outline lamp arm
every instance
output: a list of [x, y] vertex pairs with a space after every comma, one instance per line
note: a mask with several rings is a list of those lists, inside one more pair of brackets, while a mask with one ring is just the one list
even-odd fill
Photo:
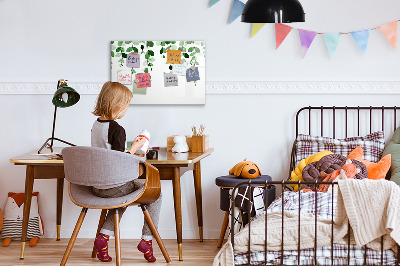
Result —
[[[52, 132], [51, 141], [50, 148], [54, 147], [53, 146], [53, 142], [55, 130], [56, 116], [57, 110], [57, 106], [55, 106], [54, 112], [53, 123]], [[56, 91], [58, 90], [61, 82], [61, 80], [58, 80], [57, 87], [56, 86]]]
[[57, 106], [56, 105], [54, 110], [53, 125], [52, 130], [51, 141], [50, 148], [54, 147], [53, 146], [53, 142], [55, 133], [56, 117], [57, 110]]

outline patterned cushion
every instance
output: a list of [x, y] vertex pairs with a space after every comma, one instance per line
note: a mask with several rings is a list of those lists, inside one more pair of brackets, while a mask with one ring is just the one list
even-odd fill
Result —
[[303, 159], [316, 153], [324, 150], [328, 150], [334, 153], [339, 154], [346, 156], [354, 149], [358, 146], [362, 146], [364, 153], [364, 159], [372, 162], [376, 162], [380, 160], [384, 147], [384, 135], [383, 131], [379, 131], [370, 134], [363, 137], [354, 137], [342, 139], [335, 139], [327, 137], [312, 136], [308, 135], [299, 134], [296, 140], [295, 155], [295, 164], [297, 165]]

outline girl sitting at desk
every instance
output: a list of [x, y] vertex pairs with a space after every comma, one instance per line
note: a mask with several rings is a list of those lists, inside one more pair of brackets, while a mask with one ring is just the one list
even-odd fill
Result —
[[[96, 106], [93, 114], [100, 117], [93, 124], [91, 132], [91, 146], [98, 147], [125, 152], [126, 133], [123, 127], [118, 124], [115, 120], [120, 119], [126, 114], [133, 95], [131, 91], [125, 86], [117, 82], [106, 82], [103, 86], [97, 100]], [[108, 245], [109, 237], [114, 235], [114, 221], [113, 216], [116, 210], [109, 210], [99, 235], [94, 242], [98, 259], [107, 263], [112, 260], [108, 253]], [[93, 187], [93, 194], [97, 196], [105, 198], [120, 197], [131, 193], [143, 187], [144, 183], [134, 182], [137, 177], [133, 176], [130, 182], [114, 187]], [[151, 263], [157, 261], [153, 254], [152, 243], [152, 233], [148, 224], [145, 220], [142, 232], [142, 239], [137, 247], [139, 251], [144, 252], [144, 258]], [[160, 193], [160, 197], [154, 202], [146, 205], [157, 228], [158, 224], [162, 198]], [[135, 154], [146, 142], [146, 138], [136, 138], [133, 142], [129, 151], [132, 155], [143, 157], [146, 155], [141, 155]], [[126, 208], [126, 207], [118, 208], [120, 220]]]

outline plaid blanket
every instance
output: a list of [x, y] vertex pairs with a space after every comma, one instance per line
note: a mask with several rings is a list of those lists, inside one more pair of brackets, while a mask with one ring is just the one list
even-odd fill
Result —
[[300, 192], [286, 191], [284, 195], [276, 199], [268, 208], [267, 213], [278, 212], [282, 210], [282, 202], [283, 204], [283, 210], [292, 210], [297, 211], [300, 207], [300, 211], [303, 212], [315, 214], [321, 216], [321, 218], [330, 219], [332, 218], [332, 212], [335, 216], [336, 200], [336, 194], [320, 192], [317, 192], [317, 197], [315, 197], [315, 192], [311, 191], [307, 192]]
[[[331, 246], [321, 248], [317, 248], [316, 252], [317, 258], [317, 265], [324, 265], [329, 266], [334, 265], [381, 265], [381, 255], [379, 251], [361, 248], [354, 245], [350, 245], [350, 260], [348, 264], [348, 252], [347, 245], [333, 244], [333, 260], [332, 262], [331, 250], [332, 252]], [[300, 265], [314, 265], [314, 249], [306, 249], [300, 251]], [[298, 265], [298, 256], [297, 251], [284, 251], [283, 256], [283, 265]], [[281, 265], [281, 252], [273, 252], [267, 251], [267, 260], [266, 265]], [[250, 252], [250, 265], [264, 264], [265, 252]], [[391, 250], [387, 250], [383, 252], [383, 265], [396, 265], [396, 260], [394, 252]], [[248, 253], [235, 254], [235, 265], [248, 265]], [[366, 251], [366, 256], [364, 261], [364, 254]]]
[[[283, 193], [285, 194], [277, 199], [268, 207], [267, 214], [282, 211], [282, 203], [284, 210], [292, 210], [297, 211], [300, 207], [300, 211], [315, 214], [327, 219], [332, 219], [332, 212], [335, 216], [336, 200], [336, 194], [317, 192], [317, 198], [315, 192], [294, 192], [290, 191]], [[348, 245], [333, 244], [333, 255], [334, 259], [332, 264], [332, 247], [328, 246], [316, 249], [317, 265], [343, 265], [347, 265], [348, 255]], [[362, 247], [358, 247], [354, 245], [350, 245], [350, 265], [376, 265], [381, 265], [381, 252]], [[283, 254], [283, 265], [298, 265], [298, 259], [300, 259], [300, 265], [314, 265], [314, 249], [301, 250], [299, 256], [297, 250], [287, 251], [286, 249]], [[281, 265], [281, 251], [267, 251], [267, 253], [263, 252], [250, 252], [250, 265], [265, 264], [265, 254], [267, 258], [266, 265]], [[395, 265], [396, 259], [394, 252], [391, 250], [385, 250], [383, 253], [383, 261], [384, 265]], [[248, 253], [235, 254], [235, 265], [241, 265], [248, 264]], [[265, 212], [253, 218], [256, 219], [261, 215], [265, 215]]]

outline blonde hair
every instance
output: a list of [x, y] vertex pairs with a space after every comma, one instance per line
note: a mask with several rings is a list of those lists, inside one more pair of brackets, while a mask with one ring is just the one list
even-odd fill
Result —
[[113, 120], [117, 119], [119, 114], [127, 104], [129, 104], [133, 96], [132, 92], [125, 86], [118, 82], [111, 82], [109, 81], [104, 84], [98, 96], [95, 108], [93, 114], [97, 116], [102, 116], [108, 119]]

